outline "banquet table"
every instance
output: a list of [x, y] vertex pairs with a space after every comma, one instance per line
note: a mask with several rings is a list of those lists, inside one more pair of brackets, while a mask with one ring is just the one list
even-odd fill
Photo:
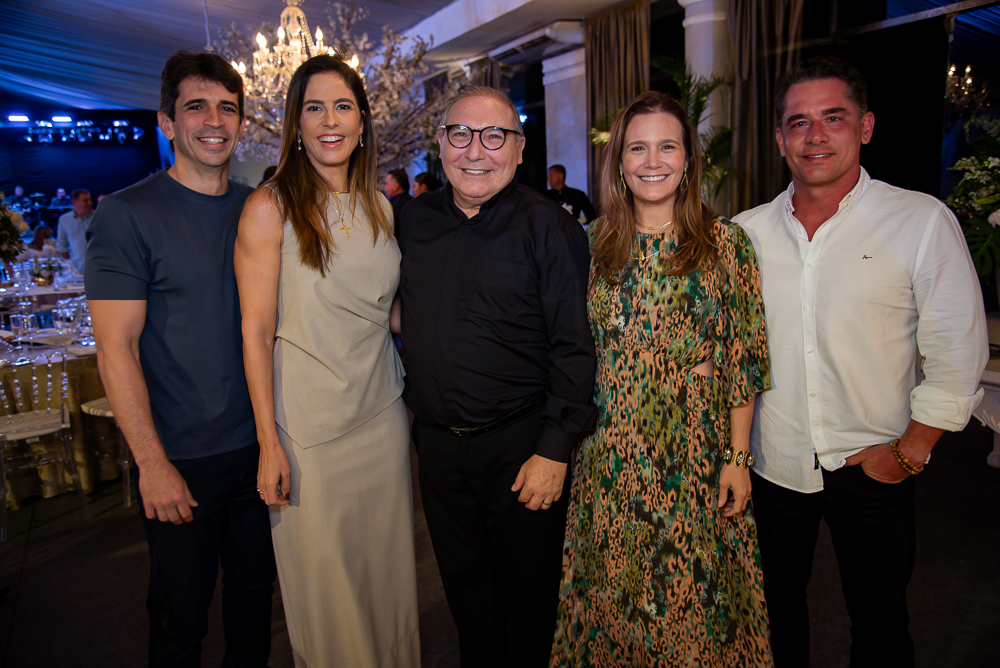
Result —
[[[26, 291], [26, 296], [39, 306], [44, 306], [54, 304], [60, 300], [84, 294], [84, 288], [82, 283], [70, 283], [63, 287], [59, 288], [52, 286], [33, 286]], [[17, 295], [16, 288], [9, 286], [4, 287], [0, 287], [0, 300], [5, 298], [13, 300]]]
[[[118, 463], [118, 444], [114, 426], [107, 420], [101, 420], [82, 415], [80, 404], [106, 395], [98, 374], [96, 354], [69, 355], [67, 360], [68, 394], [67, 401], [70, 413], [72, 447], [84, 491], [90, 494], [97, 481], [114, 479], [120, 475]], [[6, 501], [11, 510], [20, 508], [20, 501], [29, 496], [38, 495], [48, 498], [73, 489], [69, 471], [63, 464], [52, 464], [27, 472], [7, 472]], [[0, 368], [0, 391], [4, 392], [12, 412], [16, 410], [13, 389], [13, 374], [16, 372], [21, 389], [25, 410], [34, 410], [30, 393], [25, 389], [31, 387], [31, 365]], [[25, 448], [38, 455], [62, 447], [61, 436], [55, 434], [42, 437], [35, 443], [16, 442], [12, 447], [19, 449], [19, 454], [23, 454]], [[47, 398], [41, 400], [38, 408], [45, 408], [48, 404]], [[84, 430], [84, 417], [88, 422], [88, 429]], [[57, 387], [55, 402], [59, 402]]]

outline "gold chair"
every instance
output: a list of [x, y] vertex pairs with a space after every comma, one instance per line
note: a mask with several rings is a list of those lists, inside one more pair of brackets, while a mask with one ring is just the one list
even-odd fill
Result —
[[[35, 470], [45, 466], [60, 464], [66, 467], [78, 494], [86, 517], [92, 517], [76, 463], [71, 443], [68, 401], [68, 383], [66, 353], [55, 349], [49, 356], [40, 353], [31, 358], [6, 359], [8, 364], [14, 359], [12, 372], [13, 402], [9, 401], [5, 390], [0, 387], [0, 396], [5, 414], [0, 425], [0, 434], [3, 438], [0, 460], [0, 485], [6, 490], [7, 471]], [[61, 447], [48, 452], [14, 446], [22, 442], [28, 445], [38, 442], [41, 437], [57, 433], [61, 438]], [[31, 386], [22, 388], [18, 373], [18, 367], [30, 365]], [[6, 499], [4, 499], [2, 519], [0, 517], [0, 540], [6, 539]], [[58, 385], [53, 378], [54, 365], [58, 380]], [[44, 387], [38, 379], [41, 373]]]
[[[110, 419], [114, 425], [118, 442], [118, 458], [117, 462], [121, 471], [123, 492], [123, 508], [130, 508], [132, 504], [131, 464], [130, 449], [123, 435], [114, 418], [114, 414], [106, 396], [81, 404], [81, 412], [93, 417]], [[98, 438], [95, 432], [94, 439]]]

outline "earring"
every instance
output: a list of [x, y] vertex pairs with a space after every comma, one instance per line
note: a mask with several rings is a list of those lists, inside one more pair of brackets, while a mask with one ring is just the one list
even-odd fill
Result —
[[626, 183], [624, 179], [624, 176], [622, 171], [619, 172], [619, 173], [622, 186], [623, 192], [628, 192], [628, 189]]
[[303, 147], [301, 136], [299, 133], [297, 136], [297, 147], [299, 151], [301, 151]]
[[682, 178], [678, 186], [678, 190], [681, 195], [685, 194], [687, 192], [689, 183], [688, 180], [687, 169], [685, 168]]
[[362, 134], [360, 135], [359, 136], [359, 146], [363, 148], [364, 147], [363, 138], [363, 134]]

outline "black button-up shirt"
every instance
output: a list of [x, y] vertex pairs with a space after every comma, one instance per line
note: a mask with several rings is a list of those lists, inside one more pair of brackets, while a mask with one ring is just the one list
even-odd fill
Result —
[[583, 212], [587, 225], [596, 218], [596, 211], [587, 196], [584, 192], [576, 189], [564, 186], [563, 190], [549, 189], [546, 195], [553, 201], [561, 205], [565, 208], [569, 205], [571, 214], [579, 223], [579, 216]]
[[512, 182], [469, 218], [454, 205], [451, 185], [410, 201], [402, 213], [400, 246], [403, 256], [401, 268], [402, 339], [406, 348], [407, 403], [418, 419], [440, 426], [482, 426], [531, 404], [543, 405], [543, 432], [535, 453], [565, 463], [581, 435], [593, 429], [597, 413], [592, 401], [596, 363], [595, 350], [587, 318], [586, 304], [589, 252], [584, 230], [567, 212], [541, 194]]

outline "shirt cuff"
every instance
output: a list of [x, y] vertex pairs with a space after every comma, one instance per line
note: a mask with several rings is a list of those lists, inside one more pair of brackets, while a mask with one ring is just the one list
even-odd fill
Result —
[[961, 431], [968, 423], [974, 410], [979, 404], [984, 394], [984, 390], [980, 387], [972, 396], [960, 396], [951, 394], [925, 384], [920, 384], [912, 390], [910, 396], [911, 418], [925, 425], [947, 431]]
[[568, 463], [573, 449], [581, 436], [575, 433], [569, 434], [555, 431], [551, 429], [543, 427], [542, 433], [536, 450], [536, 454], [547, 459], [562, 463]]

